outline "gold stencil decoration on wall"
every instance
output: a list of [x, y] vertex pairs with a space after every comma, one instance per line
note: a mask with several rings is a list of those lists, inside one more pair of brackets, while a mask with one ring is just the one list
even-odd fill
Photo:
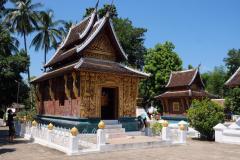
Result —
[[68, 87], [68, 76], [66, 75], [64, 75], [64, 79], [65, 85], [64, 83], [66, 97], [69, 99], [71, 98], [70, 91]]
[[52, 79], [50, 79], [49, 82], [49, 94], [51, 98], [51, 100], [54, 100], [55, 98], [52, 86]]
[[42, 95], [40, 90], [40, 86], [38, 83], [35, 87], [35, 94], [37, 101], [42, 101]]
[[75, 72], [72, 73], [73, 81], [73, 92], [75, 97], [77, 98], [79, 93], [78, 91], [77, 82], [77, 76]]

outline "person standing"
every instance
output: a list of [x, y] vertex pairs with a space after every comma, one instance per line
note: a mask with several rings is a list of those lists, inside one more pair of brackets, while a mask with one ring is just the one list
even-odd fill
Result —
[[9, 141], [12, 142], [13, 142], [13, 139], [15, 135], [14, 119], [15, 114], [13, 113], [11, 109], [8, 110], [8, 115], [7, 124], [9, 127]]

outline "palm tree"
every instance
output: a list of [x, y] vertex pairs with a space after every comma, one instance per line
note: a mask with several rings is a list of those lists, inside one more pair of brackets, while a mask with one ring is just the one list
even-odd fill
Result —
[[[42, 6], [41, 3], [32, 3], [32, 0], [11, 0], [14, 6], [14, 8], [10, 8], [6, 9], [5, 15], [5, 22], [10, 24], [10, 26], [11, 28], [22, 36], [23, 36], [24, 40], [24, 46], [26, 54], [27, 54], [27, 43], [26, 38], [29, 33], [33, 32], [34, 28], [37, 27], [38, 16], [38, 12], [37, 9]], [[29, 65], [28, 68], [28, 82], [30, 82], [30, 76]]]
[[44, 64], [46, 64], [46, 57], [47, 53], [50, 49], [54, 48], [56, 49], [58, 44], [58, 40], [61, 41], [62, 37], [62, 33], [57, 27], [62, 23], [64, 22], [60, 21], [53, 21], [54, 18], [52, 10], [48, 10], [48, 11], [40, 13], [40, 17], [39, 21], [38, 28], [36, 31], [37, 33], [35, 37], [33, 39], [30, 46], [35, 46], [35, 50], [39, 50], [40, 48], [44, 50]]

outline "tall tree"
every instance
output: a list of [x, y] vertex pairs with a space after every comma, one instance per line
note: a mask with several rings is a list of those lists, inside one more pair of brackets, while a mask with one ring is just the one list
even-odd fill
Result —
[[0, 108], [5, 107], [10, 104], [14, 102], [16, 102], [17, 94], [18, 83], [20, 83], [21, 93], [20, 91], [19, 98], [20, 96], [19, 102], [23, 102], [23, 98], [24, 99], [28, 97], [27, 91], [26, 91], [28, 88], [22, 81], [21, 73], [25, 73], [27, 71], [27, 67], [29, 64], [29, 59], [24, 50], [18, 52], [17, 47], [18, 46], [14, 46], [15, 42], [14, 41], [11, 37], [9, 31], [3, 28], [2, 24], [0, 24], [0, 83]]
[[[12, 29], [21, 35], [24, 39], [24, 46], [26, 54], [27, 54], [28, 50], [27, 49], [27, 41], [26, 39], [29, 33], [31, 33], [34, 29], [34, 27], [37, 27], [38, 13], [37, 9], [42, 6], [40, 3], [32, 3], [32, 0], [11, 0], [14, 6], [14, 8], [8, 8], [6, 11], [6, 13], [5, 22], [10, 24]], [[28, 66], [28, 72], [27, 70], [28, 76], [28, 82], [30, 82], [30, 71]]]
[[230, 77], [238, 68], [239, 66], [240, 68], [240, 49], [232, 49], [228, 51], [226, 59], [225, 57], [224, 60], [226, 66], [228, 70], [228, 76]]
[[[107, 12], [109, 12], [112, 19], [115, 30], [121, 44], [123, 48], [128, 56], [128, 61], [127, 63], [133, 67], [137, 68], [142, 69], [142, 68], [144, 64], [144, 54], [146, 53], [146, 49], [144, 45], [144, 34], [148, 31], [144, 28], [134, 27], [132, 23], [129, 19], [125, 18], [120, 18], [118, 15], [116, 7], [113, 5], [109, 5], [105, 4], [102, 8], [98, 10], [98, 13], [100, 18], [106, 15]], [[91, 14], [94, 9], [95, 8], [87, 8], [84, 17], [85, 17]]]
[[166, 42], [162, 44], [158, 44], [153, 48], [148, 50], [146, 55], [145, 56], [145, 63], [144, 70], [152, 75], [147, 79], [142, 82], [140, 89], [140, 93], [144, 100], [145, 105], [151, 101], [154, 101], [156, 105], [160, 106], [159, 105], [159, 102], [154, 99], [154, 97], [164, 92], [165, 90], [165, 85], [167, 84], [171, 71], [177, 71], [182, 70], [182, 61], [178, 55], [174, 50], [175, 46], [170, 42]]
[[37, 29], [37, 33], [35, 37], [33, 39], [30, 46], [35, 46], [35, 50], [39, 50], [40, 48], [44, 50], [44, 64], [46, 64], [46, 56], [48, 52], [51, 48], [57, 48], [58, 40], [59, 42], [62, 38], [62, 33], [58, 28], [61, 22], [63, 21], [54, 21], [53, 11], [52, 10], [48, 10], [48, 11], [40, 13], [39, 24]]
[[207, 91], [222, 98], [226, 95], [225, 94], [226, 89], [224, 85], [227, 79], [227, 73], [224, 67], [225, 66], [218, 66], [220, 67], [215, 67], [213, 71], [205, 73], [204, 73], [202, 77]]
[[0, 22], [3, 15], [4, 10], [5, 12], [5, 6], [4, 6], [7, 1], [8, 0], [1, 0], [0, 3]]

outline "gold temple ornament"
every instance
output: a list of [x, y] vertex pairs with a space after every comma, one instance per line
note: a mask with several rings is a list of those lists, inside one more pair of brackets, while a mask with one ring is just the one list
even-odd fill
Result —
[[104, 129], [105, 128], [105, 124], [104, 121], [101, 120], [98, 125], [99, 130], [100, 129]]
[[162, 124], [163, 127], [168, 127], [168, 121], [166, 120], [164, 120]]
[[180, 130], [184, 131], [186, 128], [184, 124], [180, 124], [179, 127]]
[[77, 136], [79, 132], [77, 128], [75, 127], [73, 127], [70, 131], [71, 135], [73, 136]]
[[36, 123], [38, 122], [34, 120], [33, 122], [32, 120], [32, 126], [36, 127], [38, 123]]
[[48, 130], [53, 130], [53, 126], [54, 127], [52, 123], [49, 123], [48, 128]]

